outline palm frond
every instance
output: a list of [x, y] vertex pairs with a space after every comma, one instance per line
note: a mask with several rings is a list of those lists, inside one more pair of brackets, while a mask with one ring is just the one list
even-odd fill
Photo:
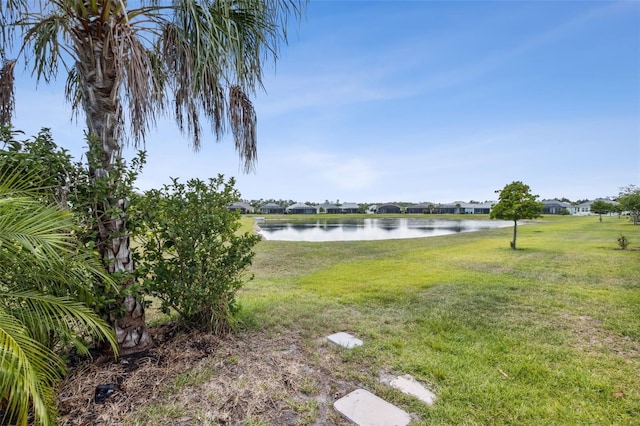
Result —
[[28, 329], [15, 318], [8, 314], [0, 305], [0, 372], [0, 392], [7, 405], [7, 412], [17, 424], [26, 425], [28, 418], [29, 408], [32, 407], [36, 421], [42, 425], [51, 424], [55, 413], [54, 397], [52, 384], [61, 378], [65, 368], [63, 361], [49, 349], [30, 337]]
[[235, 147], [241, 158], [245, 159], [245, 172], [250, 172], [257, 160], [257, 135], [256, 131], [257, 123], [257, 117], [253, 105], [247, 95], [243, 92], [239, 86], [234, 86], [229, 89], [230, 107], [230, 120], [235, 143]]
[[5, 0], [0, 2], [0, 58], [5, 58], [6, 53], [5, 49], [10, 50], [13, 48], [13, 44], [15, 37], [16, 28], [14, 24], [17, 20], [20, 17], [27, 13], [29, 8], [29, 0]]
[[40, 190], [47, 189], [44, 183], [46, 179], [41, 176], [35, 171], [29, 171], [27, 167], [23, 167], [26, 171], [21, 171], [19, 166], [14, 168], [3, 168], [0, 172], [0, 198], [21, 197], [26, 197], [37, 198]]
[[33, 54], [34, 58], [33, 62], [34, 66], [33, 71], [39, 81], [41, 79], [48, 83], [56, 79], [58, 70], [60, 63], [64, 64], [64, 53], [70, 52], [65, 44], [60, 42], [66, 35], [69, 31], [69, 16], [54, 10], [52, 12], [32, 22], [25, 21], [20, 24], [29, 28], [25, 35], [23, 49], [27, 50], [26, 55]]
[[[68, 229], [72, 222], [71, 213], [63, 211], [50, 207], [40, 205], [36, 200], [26, 197], [13, 197], [11, 198], [0, 198], [0, 245], [7, 250], [8, 256], [25, 256], [19, 251], [24, 250], [30, 255], [32, 260], [42, 262], [46, 264], [56, 262], [60, 257], [58, 253], [62, 250], [69, 250], [73, 248], [69, 236]], [[15, 214], [21, 211], [31, 214]]]
[[[90, 335], [106, 339], [112, 347], [118, 347], [111, 327], [84, 304], [73, 300], [68, 297], [57, 297], [33, 291], [27, 291], [0, 292], [0, 297], [8, 301], [12, 300], [19, 302], [20, 309], [4, 308], [13, 312], [14, 317], [20, 320], [22, 324], [28, 325], [28, 328], [36, 340], [45, 341], [53, 332], [64, 333], [68, 336], [76, 335], [79, 330], [86, 330]], [[84, 347], [76, 347], [81, 352], [86, 352]]]
[[128, 110], [131, 124], [131, 130], [136, 144], [145, 139], [146, 132], [155, 125], [156, 111], [160, 112], [165, 108], [161, 98], [152, 96], [159, 85], [155, 80], [156, 76], [152, 62], [153, 58], [151, 52], [137, 35], [134, 27], [128, 25], [119, 27], [119, 42], [116, 47], [119, 51], [115, 54], [117, 58], [126, 58], [126, 64], [122, 63], [118, 68], [125, 74], [121, 77], [125, 82], [124, 87], [126, 100], [129, 106]]
[[[211, 123], [211, 129], [218, 139], [226, 132], [225, 120], [229, 119], [239, 155], [248, 171], [256, 160], [255, 126], [247, 96], [237, 96], [253, 89], [254, 85], [260, 82], [262, 70], [261, 63], [264, 48], [273, 52], [278, 43], [270, 45], [269, 41], [275, 28], [264, 14], [269, 12], [261, 1], [253, 2], [248, 0], [235, 2], [207, 2], [185, 1], [175, 8], [171, 22], [165, 23], [159, 45], [167, 68], [167, 74], [172, 76], [172, 87], [175, 103], [175, 115], [179, 128], [191, 136], [196, 150], [200, 147], [202, 133], [200, 113]], [[235, 90], [236, 85], [240, 87], [240, 91]]]
[[106, 340], [116, 352], [117, 342], [111, 328], [81, 301], [90, 299], [91, 283], [101, 280], [109, 285], [111, 281], [93, 255], [82, 250], [73, 243], [73, 218], [70, 213], [52, 206], [45, 206], [28, 196], [33, 183], [23, 181], [28, 175], [7, 173], [0, 176], [0, 400], [7, 416], [2, 423], [27, 424], [30, 410], [38, 424], [52, 424], [55, 416], [55, 401], [53, 386], [65, 371], [65, 362], [51, 349], [53, 336], [74, 344], [81, 353], [87, 349], [77, 338], [82, 333]]

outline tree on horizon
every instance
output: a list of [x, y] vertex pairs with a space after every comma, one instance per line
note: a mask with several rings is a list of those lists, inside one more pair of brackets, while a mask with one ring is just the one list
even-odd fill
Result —
[[602, 222], [602, 215], [607, 214], [614, 211], [615, 207], [612, 203], [608, 203], [603, 200], [597, 200], [592, 203], [590, 207], [590, 211], [594, 213], [599, 215], [599, 222]]
[[621, 188], [617, 201], [619, 203], [620, 211], [624, 211], [628, 212], [634, 225], [638, 225], [639, 221], [640, 213], [640, 188], [635, 185], [628, 185], [628, 186]]

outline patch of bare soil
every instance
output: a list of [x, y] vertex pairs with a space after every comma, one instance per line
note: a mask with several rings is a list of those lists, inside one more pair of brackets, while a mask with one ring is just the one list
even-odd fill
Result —
[[[333, 402], [359, 386], [340, 357], [337, 349], [323, 342], [308, 342], [296, 333], [289, 331], [274, 335], [263, 332], [244, 333], [222, 337], [199, 333], [179, 334], [165, 325], [152, 331], [157, 346], [144, 354], [114, 360], [86, 362], [75, 367], [59, 389], [59, 425], [121, 425], [144, 424], [179, 425], [344, 425], [349, 424], [333, 408]], [[113, 392], [102, 403], [94, 400], [96, 386], [106, 384], [113, 385]]]
[[566, 313], [561, 316], [569, 322], [572, 331], [575, 338], [574, 347], [577, 347], [584, 351], [610, 351], [628, 360], [632, 358], [640, 358], [640, 344], [627, 336], [617, 335], [605, 330], [601, 321], [589, 316], [583, 315], [578, 316]]

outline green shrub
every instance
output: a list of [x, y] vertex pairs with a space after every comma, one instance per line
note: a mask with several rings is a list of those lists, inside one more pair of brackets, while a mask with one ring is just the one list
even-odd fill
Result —
[[172, 308], [179, 314], [180, 320], [188, 326], [216, 332], [225, 332], [231, 328], [233, 316], [236, 310], [235, 294], [246, 278], [243, 273], [253, 260], [252, 249], [260, 237], [247, 233], [240, 235], [238, 231], [240, 226], [239, 213], [230, 211], [229, 204], [239, 200], [239, 192], [235, 188], [233, 178], [226, 182], [221, 174], [207, 183], [197, 179], [193, 179], [184, 184], [175, 179], [160, 190], [151, 190], [133, 200], [131, 211], [131, 218], [135, 225], [136, 238], [142, 243], [136, 254], [138, 262], [137, 272], [145, 290], [162, 301], [161, 310], [168, 314]]
[[628, 247], [629, 243], [628, 239], [623, 235], [621, 235], [617, 240], [619, 247], [624, 250], [625, 249]]

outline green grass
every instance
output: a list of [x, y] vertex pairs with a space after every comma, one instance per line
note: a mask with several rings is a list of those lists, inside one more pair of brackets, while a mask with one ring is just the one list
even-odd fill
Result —
[[[640, 414], [640, 251], [618, 249], [617, 238], [622, 234], [630, 240], [630, 249], [640, 247], [640, 226], [634, 227], [624, 219], [606, 217], [601, 224], [596, 217], [546, 217], [538, 222], [519, 227], [518, 251], [510, 250], [511, 228], [430, 238], [364, 242], [302, 243], [263, 241], [258, 244], [253, 269], [256, 278], [239, 293], [244, 323], [251, 327], [268, 329], [290, 328], [300, 331], [310, 342], [337, 331], [348, 331], [365, 340], [365, 346], [343, 353], [344, 361], [353, 364], [353, 371], [369, 371], [358, 378], [384, 397], [419, 416], [427, 424], [637, 424]], [[436, 406], [429, 408], [376, 382], [380, 369], [410, 375], [430, 384], [439, 397]]]

